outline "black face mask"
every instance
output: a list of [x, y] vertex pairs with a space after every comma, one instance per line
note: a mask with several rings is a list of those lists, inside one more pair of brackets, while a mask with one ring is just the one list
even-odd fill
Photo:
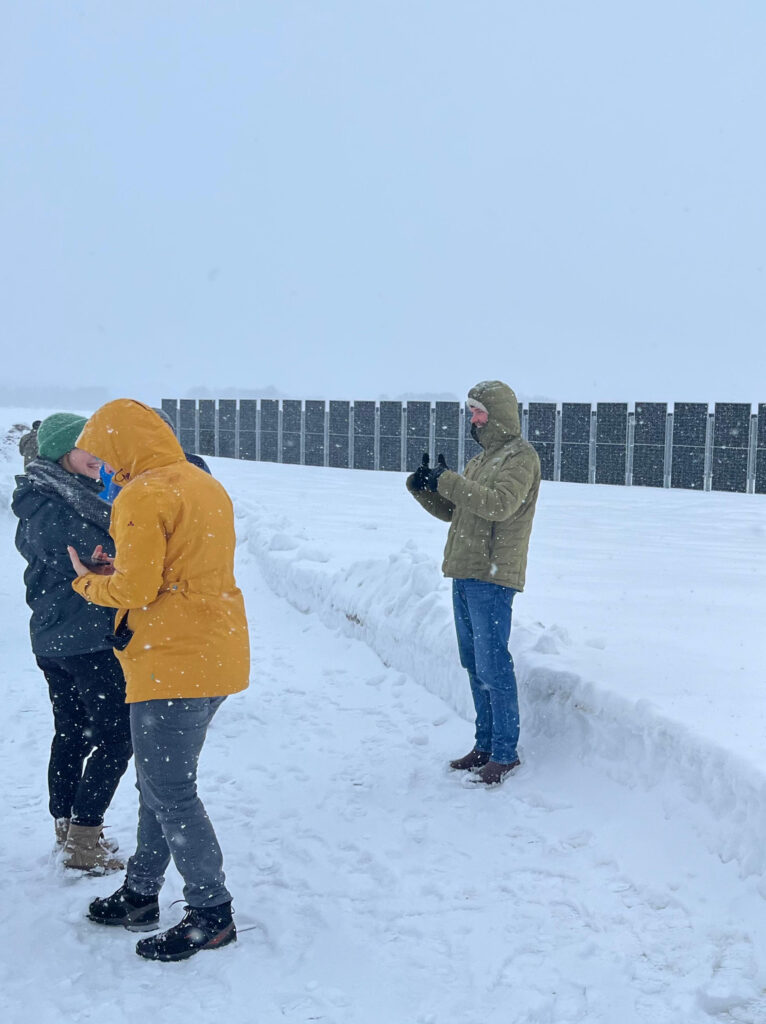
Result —
[[480, 434], [480, 429], [477, 424], [471, 424], [470, 434], [473, 439], [476, 443], [481, 445]]

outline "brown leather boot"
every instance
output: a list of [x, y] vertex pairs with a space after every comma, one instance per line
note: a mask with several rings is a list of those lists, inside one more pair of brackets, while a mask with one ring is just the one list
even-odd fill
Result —
[[450, 770], [463, 771], [478, 769], [482, 767], [490, 761], [490, 753], [482, 751], [474, 748], [466, 755], [450, 762]]
[[495, 786], [499, 786], [504, 780], [514, 769], [520, 765], [520, 760], [516, 759], [513, 763], [501, 763], [492, 761], [488, 761], [484, 766], [475, 773], [475, 782], [490, 787]]
[[66, 868], [85, 871], [95, 874], [103, 874], [124, 869], [125, 865], [104, 842], [102, 835], [102, 825], [82, 826], [70, 823], [68, 834], [63, 848], [63, 863]]

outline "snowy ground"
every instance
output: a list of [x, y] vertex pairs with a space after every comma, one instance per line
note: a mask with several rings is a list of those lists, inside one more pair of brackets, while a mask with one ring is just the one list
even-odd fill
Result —
[[[0, 851], [6, 914], [0, 1018], [10, 1022], [181, 1021], [222, 1017], [232, 1022], [354, 1024], [685, 1024], [766, 1021], [766, 713], [763, 708], [766, 504], [758, 497], [544, 484], [533, 541], [527, 593], [517, 599], [512, 644], [523, 693], [522, 769], [497, 792], [478, 792], [445, 770], [445, 761], [471, 747], [467, 685], [457, 664], [446, 582], [438, 571], [446, 527], [426, 515], [404, 491], [402, 476], [213, 461], [236, 502], [240, 538], [238, 576], [248, 604], [253, 644], [252, 688], [228, 701], [213, 724], [203, 760], [201, 790], [222, 839], [241, 937], [237, 946], [178, 965], [146, 964], [132, 953], [135, 935], [98, 929], [82, 918], [89, 898], [110, 891], [114, 881], [66, 877], [51, 855], [51, 828], [45, 808], [45, 764], [51, 718], [43, 683], [28, 651], [20, 561], [12, 547], [14, 521], [6, 509], [13, 462], [0, 463], [1, 605], [0, 661], [10, 723], [1, 743], [7, 814]], [[134, 831], [135, 793], [127, 775], [107, 818], [126, 851]], [[180, 917], [180, 882], [171, 873], [162, 898], [164, 922]]]

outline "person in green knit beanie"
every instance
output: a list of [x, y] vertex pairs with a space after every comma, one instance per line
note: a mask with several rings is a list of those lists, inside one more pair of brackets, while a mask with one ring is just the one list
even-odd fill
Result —
[[53, 714], [54, 733], [48, 768], [49, 809], [63, 866], [72, 870], [104, 872], [123, 869], [124, 863], [115, 853], [115, 844], [103, 836], [104, 816], [132, 755], [129, 716], [123, 672], [113, 652], [114, 611], [84, 602], [70, 587], [75, 574], [66, 547], [77, 543], [108, 571], [115, 550], [109, 533], [111, 508], [101, 500], [100, 460], [76, 445], [87, 419], [69, 412], [58, 412], [41, 421], [37, 432], [38, 454], [17, 478], [11, 506], [19, 521], [14, 543], [27, 563], [24, 579], [30, 614], [30, 638], [35, 659], [47, 682]]
[[56, 462], [75, 448], [77, 439], [87, 421], [85, 417], [65, 412], [59, 412], [49, 416], [42, 421], [37, 432], [38, 455], [51, 461]]

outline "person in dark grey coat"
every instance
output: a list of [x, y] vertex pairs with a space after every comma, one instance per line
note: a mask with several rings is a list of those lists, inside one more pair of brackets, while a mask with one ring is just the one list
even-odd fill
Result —
[[31, 610], [30, 633], [33, 653], [47, 681], [55, 723], [48, 771], [49, 809], [54, 820], [57, 841], [64, 849], [64, 866], [96, 871], [117, 870], [123, 866], [101, 834], [104, 816], [132, 754], [124, 678], [109, 637], [113, 632], [113, 611], [84, 602], [72, 589], [73, 571], [66, 547], [71, 544], [88, 553], [102, 547], [106, 568], [113, 551], [109, 535], [110, 507], [98, 499], [100, 462], [74, 446], [86, 419], [61, 412], [45, 419], [38, 429], [38, 457], [29, 463], [23, 476], [18, 476], [11, 507], [19, 520], [15, 545], [28, 564], [24, 576], [28, 604]]

